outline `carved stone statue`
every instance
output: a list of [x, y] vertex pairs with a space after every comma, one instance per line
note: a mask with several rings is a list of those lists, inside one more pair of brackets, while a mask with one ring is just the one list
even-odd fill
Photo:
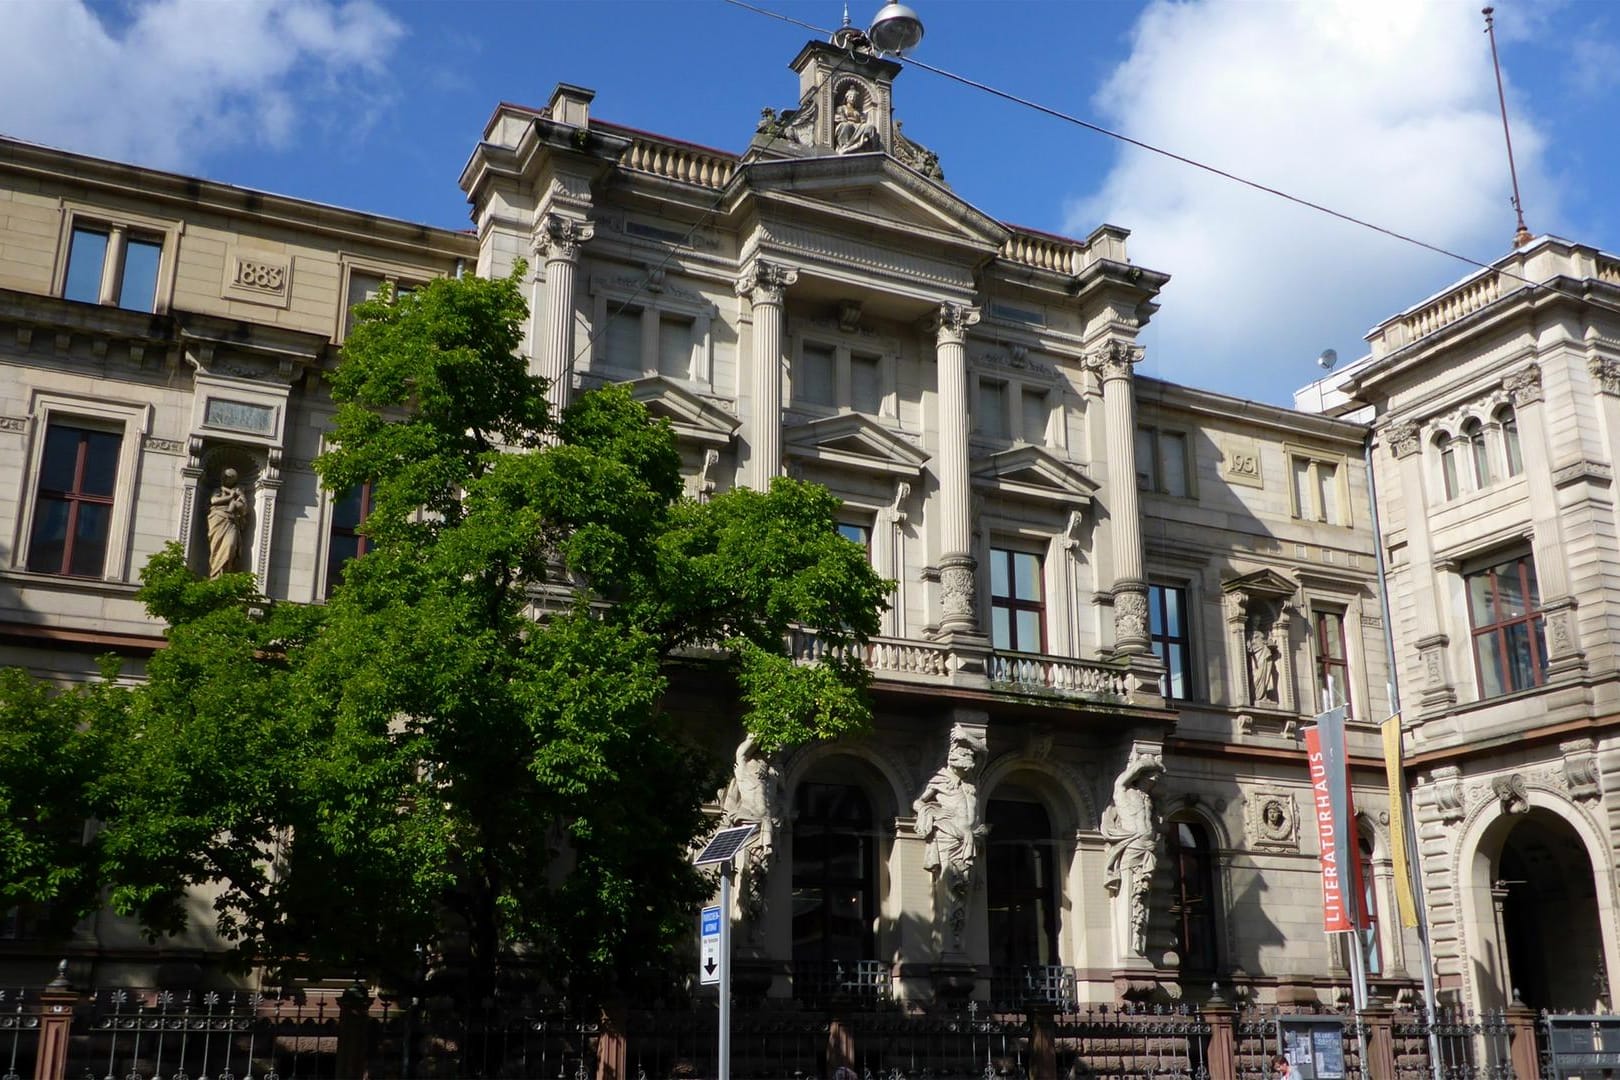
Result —
[[751, 734], [746, 734], [735, 751], [733, 774], [721, 797], [722, 823], [726, 827], [748, 823], [758, 825], [758, 834], [737, 869], [739, 912], [757, 927], [766, 907], [766, 886], [774, 853], [774, 836], [783, 819], [784, 792], [780, 773], [770, 756], [763, 752]]
[[1102, 815], [1101, 830], [1108, 844], [1105, 883], [1106, 889], [1124, 905], [1131, 946], [1135, 956], [1144, 953], [1148, 909], [1147, 900], [1152, 875], [1157, 863], [1158, 819], [1151, 792], [1154, 785], [1163, 772], [1163, 763], [1158, 755], [1135, 749], [1125, 767], [1114, 782], [1112, 802]]
[[1250, 629], [1246, 645], [1254, 704], [1278, 701], [1278, 651], [1269, 634], [1258, 628]]
[[219, 485], [210, 498], [207, 519], [207, 529], [209, 545], [209, 578], [213, 579], [236, 569], [242, 549], [247, 517], [247, 504], [245, 496], [238, 484], [238, 473], [233, 467], [223, 471]]
[[862, 107], [862, 93], [857, 87], [849, 86], [834, 111], [834, 150], [840, 154], [879, 149], [879, 138], [877, 126], [870, 117], [868, 110]]
[[938, 885], [946, 924], [951, 928], [953, 947], [960, 948], [967, 907], [982, 842], [988, 830], [981, 820], [975, 780], [987, 749], [983, 737], [957, 724], [952, 728], [946, 764], [931, 778], [913, 805], [916, 816], [916, 832], [926, 843], [923, 867], [933, 874]]

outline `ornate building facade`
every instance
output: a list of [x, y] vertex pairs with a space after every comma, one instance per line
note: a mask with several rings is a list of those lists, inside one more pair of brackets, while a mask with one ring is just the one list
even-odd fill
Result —
[[[380, 287], [466, 271], [503, 275], [524, 258], [531, 312], [522, 349], [558, 397], [621, 382], [677, 432], [692, 498], [790, 473], [825, 484], [843, 500], [842, 529], [895, 584], [882, 635], [869, 650], [878, 717], [867, 736], [766, 759], [734, 729], [704, 733], [736, 775], [716, 814], [768, 827], [738, 888], [739, 987], [781, 997], [881, 993], [921, 1002], [963, 996], [1098, 1002], [1145, 994], [1200, 1001], [1216, 982], [1264, 1002], [1347, 998], [1347, 947], [1323, 934], [1313, 804], [1297, 728], [1326, 705], [1348, 703], [1359, 844], [1375, 926], [1361, 939], [1375, 980], [1394, 993], [1416, 985], [1422, 956], [1393, 917], [1388, 810], [1375, 724], [1389, 714], [1388, 670], [1363, 422], [1256, 404], [1140, 376], [1138, 337], [1168, 276], [1129, 261], [1126, 230], [1106, 224], [1077, 241], [1003, 224], [952, 194], [935, 155], [903, 136], [894, 106], [897, 65], [813, 41], [792, 62], [800, 83], [793, 108], [767, 111], [743, 153], [722, 153], [598, 119], [591, 91], [562, 84], [543, 108], [497, 107], [461, 175], [475, 230], [446, 232], [6, 141], [0, 160], [0, 470], [0, 660], [60, 679], [88, 678], [97, 652], [123, 652], [131, 678], [162, 636], [133, 599], [137, 570], [165, 541], [181, 540], [195, 566], [250, 569], [272, 599], [318, 603], [346, 559], [362, 552], [363, 496], [322, 493], [311, 468], [332, 411], [320, 375], [338, 361], [349, 305]], [[1421, 685], [1436, 724], [1414, 734], [1424, 821], [1444, 821], [1443, 791], [1471, 813], [1475, 769], [1421, 756], [1471, 744], [1476, 728], [1456, 722], [1464, 649], [1432, 590], [1396, 605], [1404, 685]], [[1548, 670], [1585, 688], [1599, 671], [1604, 608], [1562, 606]], [[104, 918], [81, 927], [75, 946], [82, 982], [147, 959], [130, 928]], [[1587, 577], [1602, 577], [1603, 500], [1582, 493], [1583, 527], [1542, 506], [1565, 538], [1590, 537]], [[19, 963], [55, 960], [16, 911], [0, 927], [0, 951]], [[1396, 590], [1448, 549], [1406, 524]], [[1568, 729], [1557, 767], [1598, 785], [1600, 747]], [[1537, 808], [1559, 781], [1521, 771], [1513, 797]], [[1598, 465], [1536, 495], [1597, 490]], [[179, 962], [207, 953], [201, 932], [159, 950]], [[1405, 379], [1369, 365], [1365, 392]], [[1542, 576], [1541, 596], [1569, 597], [1573, 585]], [[1527, 413], [1519, 453], [1535, 468]], [[1388, 531], [1408, 502], [1383, 506]], [[1438, 679], [1413, 683], [1437, 655]]]

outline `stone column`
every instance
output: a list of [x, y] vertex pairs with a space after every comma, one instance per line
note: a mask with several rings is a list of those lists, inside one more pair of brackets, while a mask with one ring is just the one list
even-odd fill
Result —
[[544, 318], [536, 337], [536, 355], [537, 373], [546, 380], [554, 417], [559, 417], [568, 400], [573, 364], [576, 274], [581, 246], [594, 236], [594, 227], [590, 222], [549, 212], [542, 220], [536, 234], [535, 250], [543, 259], [546, 273]]
[[965, 342], [968, 330], [980, 320], [980, 309], [944, 302], [928, 325], [935, 331], [938, 398], [940, 539], [941, 629], [947, 633], [977, 634], [975, 567], [971, 529], [971, 484], [968, 469], [968, 388]]
[[[1436, 593], [1436, 571], [1432, 564], [1432, 547], [1428, 529], [1428, 503], [1425, 496], [1420, 430], [1415, 423], [1408, 421], [1389, 426], [1383, 433], [1383, 440], [1397, 463], [1408, 555], [1401, 573], [1405, 575], [1415, 636], [1410, 642], [1396, 641], [1402, 655], [1410, 656], [1414, 647], [1420, 662], [1419, 677], [1412, 682], [1419, 690], [1418, 703], [1422, 711], [1453, 706], [1458, 698], [1450, 676], [1449, 639], [1442, 627], [1439, 614], [1444, 605]], [[1403, 613], [1397, 609], [1391, 612], [1398, 625]], [[1383, 544], [1383, 537], [1374, 537], [1374, 543]], [[1393, 515], [1385, 514], [1382, 520], [1391, 521]], [[1398, 590], [1398, 580], [1390, 583]]]
[[785, 356], [783, 317], [785, 290], [798, 280], [797, 269], [756, 259], [738, 279], [735, 292], [750, 302], [752, 310], [752, 417], [748, 434], [749, 458], [745, 483], [764, 491], [783, 468], [781, 413]]
[[1132, 368], [1143, 357], [1142, 347], [1115, 339], [1088, 354], [1087, 363], [1102, 383], [1107, 444], [1107, 470], [1114, 563], [1113, 598], [1116, 654], [1129, 655], [1150, 652], [1151, 644], [1148, 634], [1147, 587], [1143, 556], [1135, 455], [1135, 416]]
[[[1548, 673], [1551, 678], [1571, 677], [1586, 669], [1584, 653], [1580, 648], [1575, 620], [1575, 599], [1571, 592], [1566, 559], [1565, 512], [1560, 506], [1558, 486], [1552, 475], [1544, 423], [1544, 398], [1540, 367], [1533, 364], [1507, 376], [1503, 383], [1512, 401], [1519, 432], [1524, 474], [1528, 478], [1527, 495], [1534, 525], [1532, 545], [1541, 606], [1545, 614]], [[1577, 516], [1571, 527], [1579, 531], [1583, 524], [1589, 529], [1597, 522], [1579, 519], [1591, 511], [1570, 511]]]

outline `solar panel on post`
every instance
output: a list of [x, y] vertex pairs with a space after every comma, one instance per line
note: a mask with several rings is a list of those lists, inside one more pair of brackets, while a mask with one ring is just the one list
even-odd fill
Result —
[[695, 865], [705, 865], [729, 861], [742, 849], [759, 827], [754, 824], [745, 824], [722, 829], [714, 835], [694, 860]]

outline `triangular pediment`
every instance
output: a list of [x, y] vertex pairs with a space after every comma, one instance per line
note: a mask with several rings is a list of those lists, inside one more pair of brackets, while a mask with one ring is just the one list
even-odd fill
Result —
[[1291, 597], [1298, 588], [1296, 583], [1284, 574], [1268, 568], [1223, 581], [1221, 587], [1224, 593], [1240, 593], [1250, 597], [1275, 599]]
[[741, 169], [739, 190], [786, 210], [790, 208], [841, 219], [864, 230], [887, 228], [998, 252], [1011, 234], [1004, 226], [939, 184], [926, 178], [883, 152], [752, 162]]
[[789, 457], [862, 472], [912, 478], [918, 477], [929, 458], [928, 454], [862, 414], [846, 413], [813, 421], [788, 431], [785, 440], [785, 452]]
[[971, 472], [975, 485], [1002, 495], [1076, 508], [1089, 506], [1097, 486], [1080, 468], [1059, 458], [1043, 447], [1022, 445], [978, 459]]
[[652, 375], [626, 383], [633, 398], [643, 404], [654, 417], [668, 420], [680, 438], [710, 446], [725, 446], [731, 442], [741, 422], [724, 409], [662, 376]]

